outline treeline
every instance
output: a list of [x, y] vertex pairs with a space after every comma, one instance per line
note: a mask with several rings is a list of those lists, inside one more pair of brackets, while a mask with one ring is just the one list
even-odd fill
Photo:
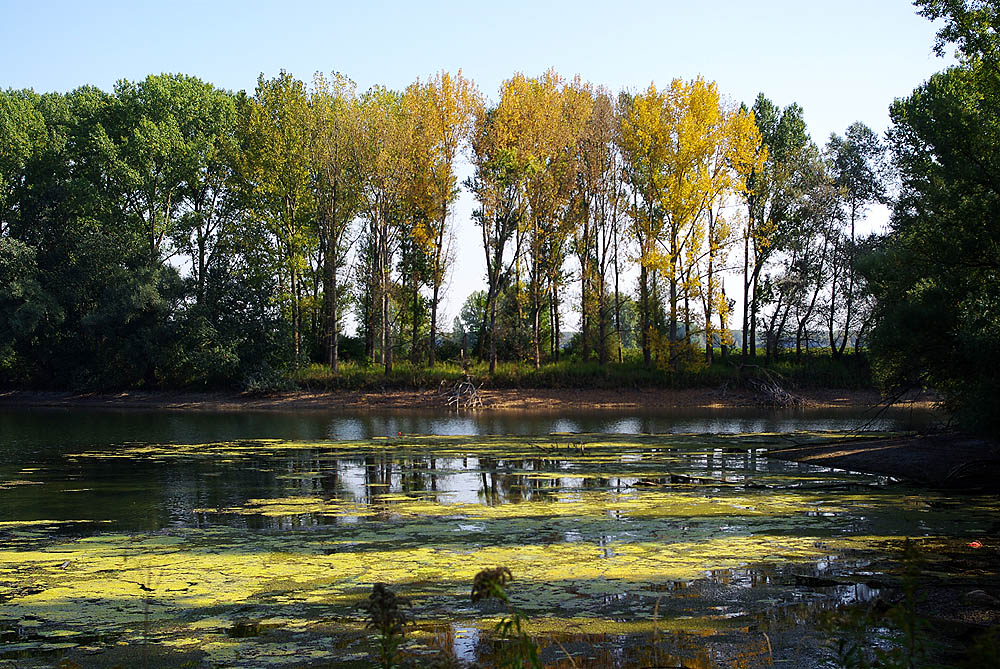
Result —
[[[360, 94], [346, 77], [316, 75], [309, 85], [285, 72], [271, 79], [261, 76], [253, 95], [224, 91], [190, 76], [162, 75], [117, 84], [111, 93], [87, 86], [66, 94], [6, 90], [0, 97], [0, 372], [7, 382], [84, 387], [264, 384], [305, 360], [338, 366], [345, 315], [352, 311], [359, 329], [352, 353], [389, 371], [399, 355], [433, 365], [442, 341], [439, 305], [456, 250], [452, 242], [455, 225], [477, 225], [486, 261], [485, 289], [466, 304], [460, 322], [493, 370], [498, 357], [540, 363], [560, 357], [568, 305], [580, 316], [574, 352], [585, 360], [621, 360], [632, 345], [647, 363], [669, 372], [697, 367], [732, 345], [730, 330], [742, 325], [741, 355], [776, 357], [784, 345], [801, 351], [821, 341], [838, 357], [863, 340], [871, 322], [871, 304], [854, 262], [865, 243], [854, 232], [868, 205], [886, 199], [884, 149], [875, 133], [858, 123], [820, 148], [810, 138], [798, 105], [779, 108], [761, 94], [750, 108], [725, 102], [714, 84], [700, 78], [619, 94], [549, 71], [537, 77], [512, 76], [492, 103], [465, 76], [442, 73], [398, 91], [377, 87]], [[457, 221], [449, 213], [462, 187], [478, 202], [471, 221]], [[725, 275], [740, 277], [739, 295], [725, 294]], [[471, 162], [472, 175], [459, 185], [458, 167]], [[729, 322], [737, 300], [742, 303], [743, 323]]]

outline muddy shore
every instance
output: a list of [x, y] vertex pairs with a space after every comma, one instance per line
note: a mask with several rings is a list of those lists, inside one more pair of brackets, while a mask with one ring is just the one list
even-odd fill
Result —
[[[343, 391], [325, 392], [297, 391], [258, 395], [224, 392], [213, 393], [132, 391], [109, 394], [25, 391], [0, 391], [0, 408], [23, 408], [46, 407], [138, 409], [177, 411], [257, 411], [429, 409], [446, 409], [446, 397], [434, 390], [389, 390], [380, 392], [364, 391]], [[484, 411], [511, 410], [519, 411], [602, 410], [655, 410], [675, 408], [700, 408], [723, 409], [761, 406], [758, 399], [746, 392], [712, 388], [682, 389], [480, 389]], [[806, 408], [867, 408], [879, 405], [881, 398], [876, 390], [810, 390], [797, 393]], [[923, 396], [910, 399], [906, 406], [921, 409], [933, 408], [936, 398]]]
[[1000, 490], [1000, 442], [952, 432], [918, 435], [850, 442], [845, 444], [817, 444], [768, 450], [769, 457], [847, 470], [886, 475], [936, 487], [976, 490]]
[[[320, 411], [447, 410], [445, 396], [432, 390], [393, 390], [380, 392], [360, 391], [315, 392], [298, 391], [259, 395], [233, 393], [153, 392], [133, 391], [109, 394], [78, 394], [62, 392], [0, 391], [0, 410], [43, 408], [142, 410], [183, 412]], [[908, 436], [899, 438], [775, 449], [768, 453], [772, 457], [855, 471], [881, 474], [926, 484], [950, 486], [981, 485], [984, 479], [1000, 480], [1000, 444], [949, 434]], [[650, 411], [677, 409], [698, 409], [725, 410], [761, 406], [755, 397], [745, 392], [709, 388], [676, 390], [656, 388], [611, 390], [589, 389], [482, 389], [483, 412]], [[838, 408], [873, 409], [882, 401], [876, 390], [807, 390], [798, 394], [806, 408]], [[936, 397], [916, 396], [904, 403], [909, 408], [928, 410], [936, 407]]]

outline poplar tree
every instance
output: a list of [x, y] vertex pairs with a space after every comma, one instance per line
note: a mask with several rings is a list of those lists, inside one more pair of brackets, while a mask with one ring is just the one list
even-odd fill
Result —
[[431, 367], [435, 365], [440, 294], [450, 260], [447, 247], [449, 236], [447, 222], [451, 207], [458, 194], [456, 168], [460, 152], [469, 144], [475, 121], [483, 104], [482, 98], [474, 83], [463, 76], [460, 69], [456, 76], [443, 71], [433, 76], [425, 84], [418, 81], [407, 90], [412, 110], [419, 116], [418, 133], [423, 149], [419, 155], [425, 164], [417, 167], [429, 176], [421, 193], [425, 215], [417, 235], [417, 241], [429, 256], [429, 276], [432, 292], [430, 304], [430, 335], [428, 351], [428, 362]]
[[363, 176], [361, 184], [364, 201], [363, 213], [367, 221], [367, 250], [371, 255], [369, 268], [375, 274], [361, 277], [375, 286], [374, 296], [376, 303], [375, 312], [380, 328], [379, 349], [385, 374], [391, 373], [393, 364], [395, 306], [392, 299], [393, 288], [392, 277], [393, 265], [403, 229], [403, 201], [405, 196], [407, 163], [405, 159], [406, 128], [400, 93], [384, 88], [372, 88], [361, 99], [361, 162]]
[[483, 319], [480, 329], [479, 344], [482, 352], [484, 339], [488, 339], [489, 373], [495, 373], [497, 358], [496, 334], [497, 305], [501, 292], [510, 279], [520, 256], [523, 237], [518, 234], [524, 217], [521, 189], [521, 182], [526, 166], [508, 140], [506, 125], [498, 123], [499, 110], [495, 107], [479, 109], [472, 138], [472, 160], [474, 173], [465, 183], [479, 203], [472, 216], [480, 229], [486, 263], [488, 288]]
[[763, 95], [759, 94], [752, 108], [753, 116], [761, 135], [760, 154], [760, 167], [751, 171], [744, 194], [748, 217], [743, 232], [744, 253], [743, 272], [743, 332], [742, 357], [756, 356], [756, 332], [761, 300], [759, 289], [763, 271], [773, 256], [781, 249], [788, 230], [791, 209], [801, 191], [803, 168], [807, 163], [807, 151], [810, 143], [800, 107], [795, 103], [781, 110]]
[[244, 159], [242, 165], [242, 175], [251, 198], [253, 214], [263, 221], [277, 246], [279, 276], [287, 285], [285, 296], [290, 308], [295, 358], [300, 355], [302, 322], [301, 303], [301, 281], [307, 253], [312, 246], [313, 197], [310, 158], [311, 149], [310, 122], [311, 113], [307, 91], [303, 82], [283, 70], [276, 78], [268, 79], [260, 75], [255, 93], [246, 110]]
[[318, 72], [314, 77], [311, 98], [312, 117], [311, 164], [319, 238], [323, 292], [322, 315], [322, 333], [325, 362], [333, 372], [338, 372], [339, 354], [341, 284], [340, 274], [344, 268], [351, 235], [351, 226], [361, 207], [360, 120], [360, 109], [353, 81], [335, 72], [329, 77]]

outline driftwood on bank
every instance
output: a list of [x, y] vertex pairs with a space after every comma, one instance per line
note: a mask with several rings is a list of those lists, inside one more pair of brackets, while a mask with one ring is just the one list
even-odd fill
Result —
[[482, 382], [477, 386], [469, 375], [449, 386], [443, 379], [439, 388], [439, 393], [446, 399], [446, 406], [451, 406], [457, 409], [468, 409], [481, 408], [483, 404], [479, 391], [482, 386]]
[[760, 366], [743, 364], [739, 366], [740, 383], [752, 393], [757, 403], [763, 406], [778, 408], [789, 408], [798, 407], [804, 405], [804, 400], [786, 390], [784, 378], [776, 372]]

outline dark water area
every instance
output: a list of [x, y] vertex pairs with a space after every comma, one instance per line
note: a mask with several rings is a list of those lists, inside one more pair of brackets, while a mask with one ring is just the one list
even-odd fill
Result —
[[354, 440], [397, 435], [543, 435], [556, 432], [639, 434], [792, 432], [797, 430], [896, 431], [919, 430], [938, 423], [942, 415], [929, 410], [895, 407], [882, 412], [855, 408], [810, 408], [788, 409], [737, 408], [722, 409], [686, 408], [639, 411], [598, 410], [567, 412], [524, 411], [452, 412], [443, 410], [254, 412], [192, 412], [102, 409], [0, 409], [0, 457], [11, 454], [16, 458], [25, 446], [38, 452], [72, 446], [138, 442], [199, 443], [232, 439]]
[[830, 614], [872, 606], [898, 590], [904, 571], [900, 557], [909, 537], [920, 543], [925, 568], [972, 587], [998, 570], [967, 557], [969, 540], [1000, 536], [1000, 503], [994, 498], [911, 488], [881, 477], [767, 458], [769, 447], [846, 437], [860, 429], [900, 430], [924, 427], [935, 419], [929, 412], [891, 412], [874, 421], [854, 410], [692, 411], [563, 414], [517, 413], [459, 415], [440, 412], [326, 413], [197, 413], [56, 410], [0, 412], [0, 666], [43, 667], [67, 658], [83, 666], [371, 666], [372, 648], [359, 605], [378, 581], [409, 598], [413, 623], [402, 651], [412, 662], [447, 654], [457, 666], [490, 665], [498, 659], [490, 631], [504, 609], [468, 600], [472, 577], [482, 568], [504, 565], [516, 575], [508, 590], [548, 666], [802, 666], [830, 666]]

